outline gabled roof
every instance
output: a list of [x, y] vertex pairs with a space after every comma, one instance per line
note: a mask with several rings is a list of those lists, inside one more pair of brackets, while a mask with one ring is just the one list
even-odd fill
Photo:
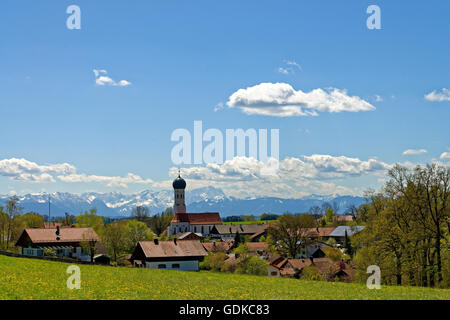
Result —
[[317, 228], [310, 228], [306, 229], [305, 234], [311, 237], [327, 237], [337, 228], [335, 227], [321, 227]]
[[347, 231], [347, 235], [350, 236], [351, 236], [362, 231], [364, 228], [364, 226], [339, 226], [329, 235], [332, 237], [344, 237], [345, 235], [345, 231]]
[[222, 242], [206, 242], [202, 243], [203, 247], [209, 252], [228, 252], [232, 247], [234, 242], [232, 241], [224, 241]]
[[189, 224], [194, 225], [221, 225], [222, 223], [219, 213], [215, 212], [207, 212], [203, 213], [179, 213], [175, 214], [175, 215], [171, 222], [189, 222]]
[[201, 233], [185, 232], [183, 233], [176, 234], [176, 237], [180, 240], [182, 240], [186, 238], [187, 237], [194, 237], [196, 239], [200, 240], [202, 238], [202, 234]]
[[34, 243], [62, 243], [79, 242], [95, 240], [95, 241], [99, 241], [98, 236], [92, 228], [59, 228], [60, 235], [58, 236], [56, 235], [57, 229], [30, 228], [24, 230], [22, 234], [17, 243], [19, 243], [23, 236], [28, 236], [30, 240]]
[[153, 241], [142, 241], [138, 244], [141, 248], [146, 258], [157, 258], [180, 257], [193, 257], [206, 256], [207, 253], [202, 244], [199, 240], [185, 240], [181, 241], [157, 241], [158, 245]]
[[244, 224], [240, 225], [216, 225], [215, 227], [218, 233], [222, 235], [228, 234], [235, 234], [238, 232], [241, 234], [254, 234], [261, 231], [266, 229], [269, 226], [266, 224]]
[[250, 252], [265, 251], [267, 247], [267, 243], [265, 242], [246, 242], [245, 245], [247, 245], [249, 249]]

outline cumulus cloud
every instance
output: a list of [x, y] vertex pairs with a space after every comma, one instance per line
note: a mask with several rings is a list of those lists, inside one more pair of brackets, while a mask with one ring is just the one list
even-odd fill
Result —
[[402, 154], [403, 155], [418, 155], [427, 153], [427, 150], [425, 149], [409, 149], [405, 150]]
[[116, 86], [125, 87], [131, 85], [131, 82], [130, 82], [126, 80], [121, 80], [117, 82], [108, 76], [107, 75], [107, 70], [101, 69], [102, 70], [94, 69], [93, 71], [96, 79], [95, 81], [97, 85], [102, 86]]
[[41, 183], [54, 182], [53, 174], [70, 174], [76, 171], [75, 167], [67, 163], [46, 165], [38, 165], [37, 163], [24, 159], [13, 158], [7, 159], [0, 160], [0, 175], [8, 177], [12, 180], [24, 181]]
[[440, 159], [443, 160], [450, 160], [450, 152], [444, 152], [440, 155]]
[[286, 83], [262, 83], [258, 85], [244, 89], [240, 89], [230, 96], [227, 105], [230, 108], [240, 108], [244, 113], [252, 115], [254, 114], [281, 117], [302, 116], [317, 116], [319, 112], [348, 112], [371, 111], [376, 108], [368, 102], [356, 96], [349, 96], [346, 90], [342, 90], [334, 88], [325, 90], [321, 89], [315, 89], [309, 92], [304, 92], [300, 90], [296, 90], [290, 85]]
[[89, 175], [77, 173], [76, 167], [67, 163], [58, 164], [40, 165], [34, 162], [24, 159], [11, 158], [0, 160], [0, 176], [7, 177], [12, 180], [39, 183], [53, 183], [57, 181], [56, 179], [68, 183], [82, 182], [87, 183], [100, 183], [105, 184], [109, 187], [114, 187], [127, 188], [129, 184], [150, 184], [154, 181], [150, 179], [145, 179], [136, 174], [130, 173], [123, 177], [119, 176], [109, 176]]
[[436, 102], [450, 101], [450, 90], [446, 88], [443, 88], [440, 92], [435, 90], [430, 93], [425, 95], [425, 99], [429, 101]]
[[[310, 156], [294, 157], [289, 157], [279, 162], [279, 168], [276, 175], [262, 175], [261, 170], [266, 167], [265, 163], [250, 157], [236, 157], [221, 164], [208, 164], [204, 166], [196, 166], [182, 169], [182, 175], [189, 180], [189, 185], [195, 188], [209, 185], [213, 185], [222, 189], [228, 194], [238, 197], [251, 196], [261, 196], [302, 197], [314, 193], [321, 194], [348, 195], [360, 193], [359, 189], [336, 184], [336, 180], [373, 174], [378, 175], [382, 174], [392, 166], [376, 159], [364, 160], [342, 156], [322, 155], [315, 154]], [[169, 176], [177, 176], [178, 168], [172, 167], [169, 172]]]

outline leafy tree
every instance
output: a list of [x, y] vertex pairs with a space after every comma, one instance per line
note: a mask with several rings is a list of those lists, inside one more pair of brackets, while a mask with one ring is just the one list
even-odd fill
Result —
[[150, 217], [150, 213], [148, 208], [144, 206], [138, 206], [132, 209], [131, 218], [132, 216], [132, 218], [142, 222], [146, 221]]
[[219, 271], [221, 270], [223, 266], [225, 261], [228, 257], [224, 252], [216, 252], [205, 257], [204, 261], [200, 263], [200, 268], [206, 270]]
[[88, 211], [86, 211], [82, 214], [76, 217], [76, 221], [75, 226], [78, 227], [89, 227], [93, 228], [96, 233], [99, 234], [101, 233], [104, 227], [104, 221], [102, 217], [97, 215], [97, 210], [95, 209], [91, 209]]
[[6, 207], [5, 205], [4, 209], [7, 216], [6, 225], [6, 237], [5, 246], [7, 250], [9, 247], [11, 242], [17, 239], [20, 227], [20, 216], [22, 208], [18, 204], [20, 199], [16, 196], [12, 196], [6, 203]]
[[23, 215], [22, 218], [24, 224], [24, 228], [39, 228], [43, 226], [44, 222], [44, 220], [42, 216], [37, 213], [30, 212]]
[[344, 247], [347, 254], [351, 257], [353, 256], [353, 250], [350, 239], [349, 238], [347, 232], [347, 230], [345, 230]]
[[114, 262], [116, 262], [125, 254], [129, 248], [129, 229], [127, 223], [123, 221], [116, 221], [106, 225], [102, 233], [102, 240], [109, 252]]
[[262, 214], [259, 218], [261, 221], [266, 221], [277, 220], [279, 216], [280, 215], [275, 214], [266, 213]]
[[298, 214], [294, 215], [288, 214], [284, 214], [275, 222], [268, 227], [268, 234], [272, 237], [275, 247], [286, 255], [293, 258], [300, 252], [301, 248], [305, 247], [314, 241], [310, 239], [310, 228], [314, 228], [316, 225], [316, 220], [312, 215], [306, 214]]
[[149, 226], [154, 233], [159, 236], [164, 232], [170, 224], [171, 221], [173, 217], [173, 209], [168, 207], [165, 211], [160, 214], [157, 214], [147, 220], [147, 222]]
[[132, 252], [137, 245], [139, 241], [153, 240], [153, 235], [152, 231], [148, 228], [146, 224], [140, 221], [134, 220], [128, 220], [127, 223], [129, 234], [129, 244], [130, 248], [129, 251]]

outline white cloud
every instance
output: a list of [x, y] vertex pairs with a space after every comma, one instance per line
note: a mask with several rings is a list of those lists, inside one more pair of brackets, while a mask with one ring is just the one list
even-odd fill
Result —
[[70, 183], [78, 182], [91, 183], [100, 183], [105, 184], [109, 187], [116, 187], [127, 188], [129, 184], [150, 184], [154, 181], [150, 179], [145, 179], [136, 174], [130, 173], [123, 177], [117, 176], [105, 176], [81, 174], [77, 173], [76, 167], [68, 163], [45, 165], [40, 165], [34, 162], [23, 159], [12, 158], [0, 160], [0, 176], [7, 177], [12, 180], [39, 183], [52, 183], [56, 182], [56, 178], [63, 182]]
[[136, 174], [128, 173], [125, 177], [115, 176], [107, 176], [91, 175], [81, 174], [61, 175], [57, 177], [62, 181], [69, 183], [101, 183], [105, 184], [109, 187], [113, 187], [128, 188], [128, 184], [151, 184], [153, 181], [150, 179], [144, 179]]
[[215, 113], [216, 112], [224, 108], [224, 104], [223, 102], [219, 102], [214, 108]]
[[405, 150], [402, 154], [403, 155], [418, 155], [427, 153], [427, 150], [425, 149], [409, 149]]
[[440, 155], [440, 159], [443, 160], [450, 160], [450, 152], [444, 152]]
[[378, 102], [383, 102], [383, 98], [379, 95], [375, 95], [375, 101]]
[[280, 67], [276, 70], [280, 73], [286, 75], [295, 73], [295, 71], [297, 68], [300, 72], [302, 69], [301, 67], [297, 62], [293, 61], [289, 61], [285, 60], [284, 62], [286, 66]]
[[425, 99], [429, 101], [436, 102], [450, 101], [450, 90], [446, 88], [444, 88], [439, 92], [435, 90], [430, 93], [425, 95]]
[[4, 176], [8, 177], [12, 180], [16, 180], [23, 181], [43, 183], [50, 182], [54, 182], [52, 174], [70, 174], [76, 171], [75, 167], [67, 163], [47, 165], [38, 165], [37, 163], [22, 159], [12, 158], [10, 159], [6, 159], [0, 160], [0, 176]]
[[95, 69], [93, 70], [96, 80], [96, 84], [100, 86], [107, 86], [105, 85], [112, 86], [116, 86], [125, 87], [131, 85], [131, 82], [130, 82], [126, 80], [121, 80], [117, 82], [115, 81], [111, 78], [106, 75], [107, 71], [103, 69], [101, 70]]
[[279, 67], [278, 70], [278, 72], [283, 74], [288, 75], [290, 73], [289, 69], [283, 68], [284, 67]]
[[[247, 196], [275, 196], [291, 198], [307, 196], [313, 193], [320, 194], [334, 194], [347, 195], [360, 193], [359, 189], [337, 184], [335, 181], [353, 177], [384, 174], [391, 166], [376, 159], [361, 160], [357, 158], [351, 158], [343, 156], [319, 155], [297, 157], [289, 157], [279, 162], [279, 171], [273, 176], [261, 175], [261, 169], [265, 167], [264, 163], [253, 158], [245, 157], [236, 157], [221, 164], [208, 164], [204, 166], [191, 167], [182, 169], [182, 176], [189, 180], [189, 187], [194, 188], [211, 185], [223, 189], [227, 194], [241, 198]], [[177, 176], [178, 168], [172, 167], [169, 172], [169, 176]], [[162, 183], [158, 186], [163, 187]]]
[[358, 97], [347, 95], [347, 91], [334, 88], [326, 90], [320, 89], [315, 89], [309, 92], [297, 91], [290, 85], [286, 83], [262, 83], [258, 85], [244, 89], [240, 89], [231, 95], [227, 103], [228, 107], [232, 108], [236, 107], [241, 109], [244, 113], [252, 115], [253, 114], [282, 117], [301, 116], [317, 116], [319, 112], [354, 112], [375, 110], [374, 106]]

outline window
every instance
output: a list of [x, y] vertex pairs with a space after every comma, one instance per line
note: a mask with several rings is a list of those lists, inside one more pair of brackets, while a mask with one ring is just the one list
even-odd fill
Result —
[[172, 264], [172, 269], [179, 269], [180, 268], [180, 264]]
[[202, 225], [201, 230], [202, 235], [204, 232], [204, 227]]
[[272, 271], [271, 274], [271, 276], [276, 276], [279, 274], [275, 271]]
[[166, 269], [166, 265], [164, 264], [159, 264], [158, 267], [158, 269]]

